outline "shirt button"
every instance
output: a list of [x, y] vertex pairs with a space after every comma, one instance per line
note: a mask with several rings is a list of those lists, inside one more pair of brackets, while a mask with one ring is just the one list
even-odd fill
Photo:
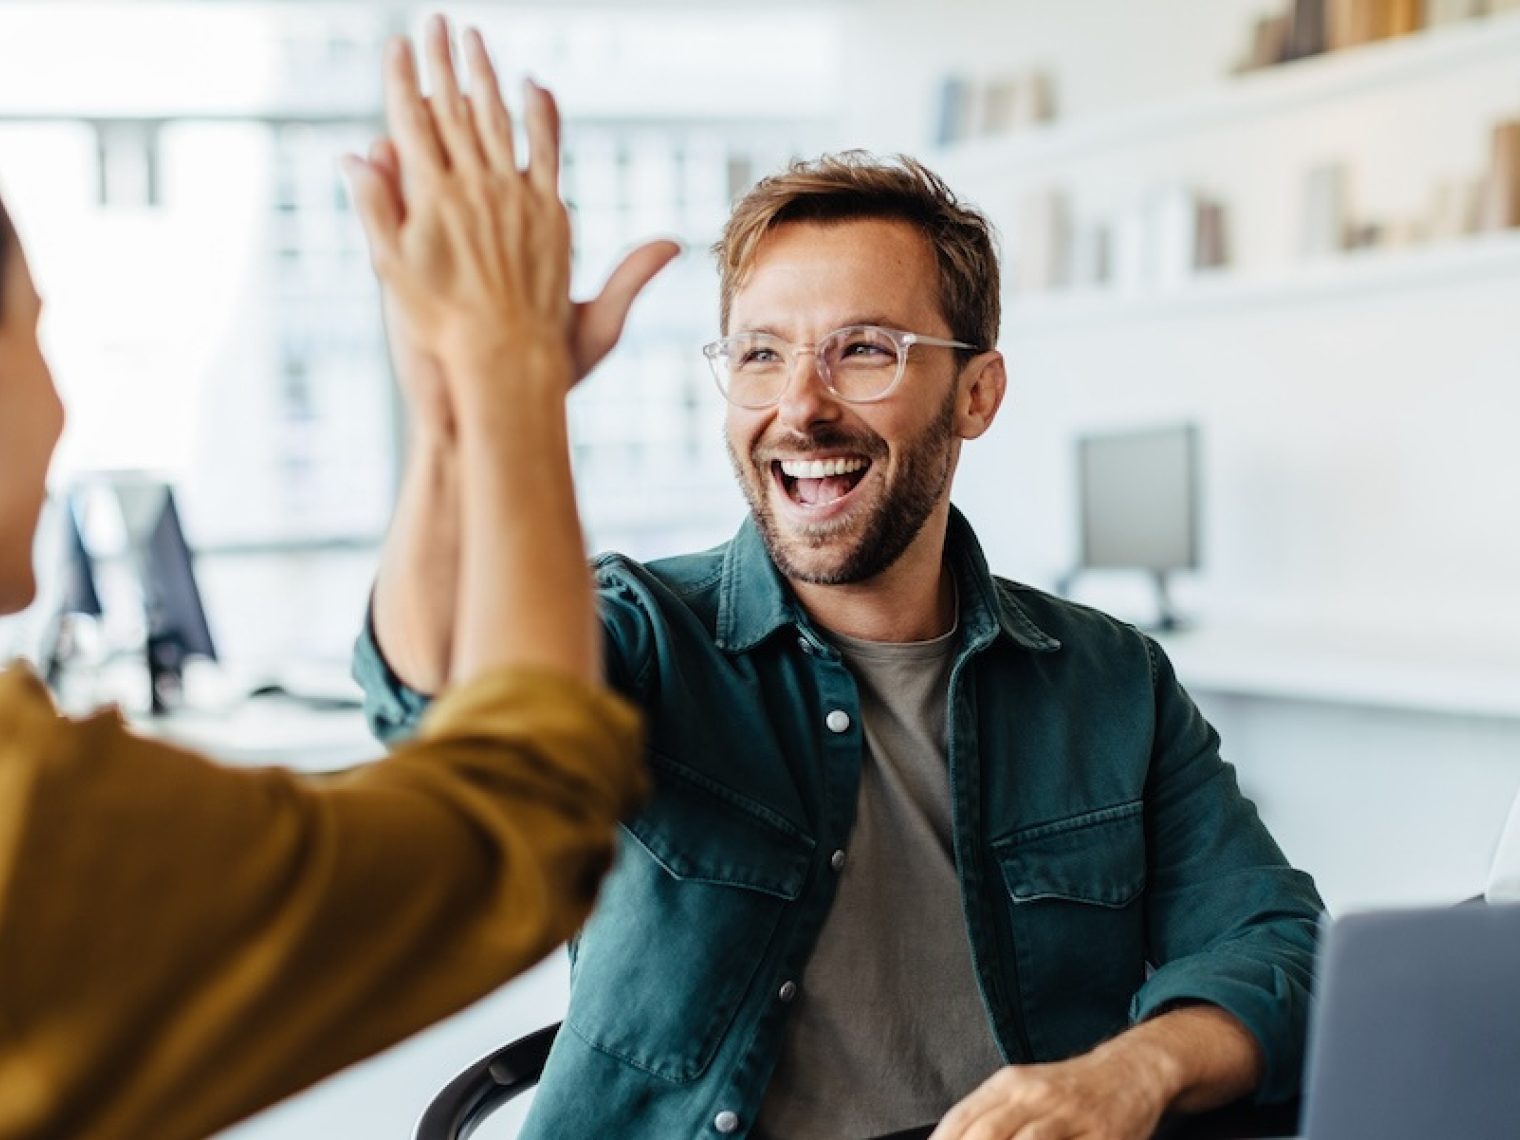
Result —
[[831, 867], [836, 871], [840, 871], [844, 867], [846, 860], [846, 855], [843, 849], [834, 851], [830, 860]]
[[798, 646], [804, 653], [811, 656], [815, 651], [812, 642], [805, 636], [798, 636]]
[[737, 1131], [739, 1125], [739, 1118], [735, 1112], [725, 1110], [718, 1113], [714, 1119], [714, 1127], [718, 1133], [727, 1134]]
[[779, 999], [784, 1003], [788, 1003], [792, 1001], [796, 995], [797, 991], [797, 987], [795, 983], [789, 980], [784, 983], [780, 988], [778, 992]]
[[829, 712], [825, 719], [826, 726], [833, 732], [837, 734], [846, 732], [850, 728], [851, 720], [847, 712], [841, 709], [836, 709]]

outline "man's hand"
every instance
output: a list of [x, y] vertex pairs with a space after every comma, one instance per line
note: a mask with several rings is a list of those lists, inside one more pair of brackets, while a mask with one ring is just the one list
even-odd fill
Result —
[[983, 1083], [945, 1116], [929, 1140], [1149, 1140], [1168, 1104], [1167, 1090], [1157, 1071], [1138, 1054], [1103, 1055], [1097, 1051], [1065, 1062], [1005, 1067]]
[[1245, 1097], [1258, 1085], [1265, 1067], [1258, 1042], [1233, 1015], [1216, 1006], [1196, 1003], [1159, 1014], [1079, 1057], [1064, 1062], [1006, 1067], [987, 1080], [945, 1116], [929, 1140], [1149, 1140], [1165, 1111], [1200, 1112]]

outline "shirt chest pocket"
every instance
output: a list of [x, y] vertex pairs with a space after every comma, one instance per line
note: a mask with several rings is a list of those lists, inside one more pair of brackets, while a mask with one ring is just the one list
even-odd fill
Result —
[[577, 945], [567, 1025], [586, 1043], [658, 1077], [680, 1084], [703, 1074], [729, 1030], [769, 950], [786, 905], [801, 896], [815, 844], [782, 819], [723, 790], [662, 772], [650, 809], [623, 830], [616, 867], [603, 886], [596, 909]]
[[993, 845], [1008, 895], [1021, 1002], [1030, 1043], [1039, 1059], [1058, 1059], [1082, 1052], [1126, 1026], [1130, 999], [1144, 980], [1146, 965], [1145, 915], [1146, 849], [1142, 803], [1137, 801], [1026, 830]]

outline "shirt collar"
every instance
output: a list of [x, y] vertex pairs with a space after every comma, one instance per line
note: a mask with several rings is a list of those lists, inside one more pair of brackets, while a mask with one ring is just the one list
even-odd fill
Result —
[[[812, 625], [768, 553], [753, 517], [749, 515], [725, 551], [720, 586], [716, 639], [719, 648], [734, 654], [748, 651], [785, 626], [809, 630]], [[1061, 643], [1040, 629], [1024, 609], [996, 584], [969, 522], [952, 505], [947, 536], [948, 552], [957, 580], [961, 608], [960, 621], [968, 646], [979, 648], [1001, 634], [1020, 646], [1037, 653], [1058, 650]]]

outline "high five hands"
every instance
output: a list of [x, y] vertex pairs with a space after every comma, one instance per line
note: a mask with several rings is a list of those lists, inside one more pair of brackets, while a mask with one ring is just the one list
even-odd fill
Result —
[[512, 116], [503, 100], [495, 70], [478, 30], [468, 29], [461, 38], [468, 79], [462, 83], [455, 66], [448, 23], [436, 16], [424, 27], [423, 48], [434, 91], [424, 98], [410, 42], [400, 37], [388, 46], [385, 61], [385, 107], [389, 136], [374, 143], [367, 158], [349, 156], [344, 162], [377, 273], [386, 291], [393, 353], [414, 413], [451, 435], [453, 403], [438, 366], [447, 353], [559, 351], [566, 355], [571, 383], [583, 378], [615, 346], [635, 297], [681, 249], [673, 241], [654, 241], [638, 247], [621, 262], [597, 297], [577, 304], [569, 300], [570, 238], [568, 212], [559, 196], [560, 121], [552, 94], [535, 84], [525, 83], [523, 117], [528, 146], [525, 163], [517, 153]]

